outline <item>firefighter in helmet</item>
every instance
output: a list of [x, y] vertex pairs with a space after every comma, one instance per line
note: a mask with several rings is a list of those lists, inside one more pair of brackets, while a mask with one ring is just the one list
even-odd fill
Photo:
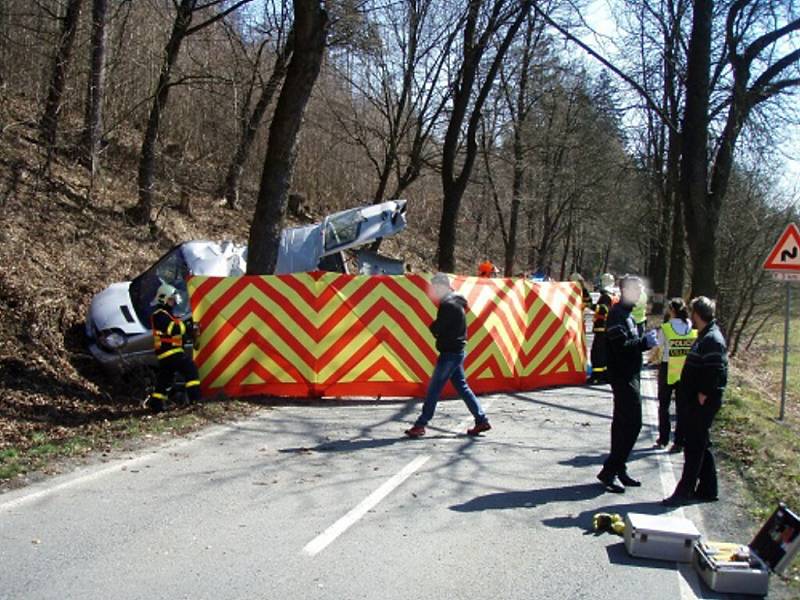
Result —
[[607, 353], [606, 324], [609, 312], [614, 302], [612, 291], [615, 282], [614, 275], [605, 272], [600, 278], [600, 296], [595, 306], [593, 326], [594, 339], [592, 345], [590, 358], [592, 367], [592, 374], [589, 381], [590, 384], [603, 383], [607, 382]]
[[155, 353], [158, 360], [158, 369], [155, 389], [145, 401], [144, 406], [157, 412], [164, 410], [167, 397], [167, 391], [172, 384], [175, 373], [180, 373], [185, 381], [186, 393], [190, 402], [199, 401], [199, 374], [191, 356], [187, 355], [183, 346], [185, 336], [194, 336], [195, 330], [173, 314], [178, 298], [178, 291], [171, 285], [163, 282], [158, 289], [155, 297], [151, 304], [156, 307], [151, 316], [151, 326], [153, 333]]
[[585, 280], [581, 274], [575, 271], [570, 277], [570, 281], [580, 284], [583, 305], [584, 309], [594, 310], [594, 305], [590, 294], [586, 286]]

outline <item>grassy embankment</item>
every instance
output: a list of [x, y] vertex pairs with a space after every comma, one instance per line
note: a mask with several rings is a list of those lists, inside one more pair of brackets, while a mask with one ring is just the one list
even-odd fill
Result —
[[[726, 403], [717, 420], [715, 439], [723, 459], [740, 475], [745, 484], [745, 492], [752, 508], [753, 518], [758, 522], [763, 522], [781, 500], [795, 511], [800, 511], [800, 337], [800, 318], [793, 318], [790, 346], [786, 415], [784, 421], [778, 420], [779, 412], [783, 349], [783, 324], [782, 319], [766, 331], [759, 342], [746, 354], [733, 361]], [[800, 591], [800, 564], [796, 563], [787, 574]]]
[[110, 421], [102, 421], [91, 427], [82, 428], [78, 435], [55, 436], [48, 432], [33, 432], [24, 443], [0, 449], [0, 483], [12, 481], [19, 476], [34, 472], [53, 474], [62, 470], [65, 460], [78, 459], [92, 454], [103, 458], [116, 451], [124, 450], [142, 441], [157, 442], [184, 435], [213, 423], [220, 423], [251, 413], [257, 408], [253, 405], [238, 401], [216, 401], [154, 415], [147, 414], [143, 411]]

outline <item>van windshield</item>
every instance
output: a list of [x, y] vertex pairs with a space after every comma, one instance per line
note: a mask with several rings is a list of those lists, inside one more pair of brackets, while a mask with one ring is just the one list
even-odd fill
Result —
[[353, 209], [332, 216], [328, 218], [325, 226], [325, 250], [328, 251], [336, 248], [354, 243], [358, 239], [361, 229], [361, 225], [364, 220], [359, 209]]
[[132, 281], [130, 287], [130, 296], [135, 310], [140, 321], [144, 324], [148, 324], [150, 316], [155, 307], [150, 305], [161, 283], [167, 283], [178, 289], [178, 302], [174, 311], [175, 316], [182, 317], [191, 312], [186, 281], [189, 275], [189, 269], [182, 254], [180, 245], [164, 255], [161, 259]]

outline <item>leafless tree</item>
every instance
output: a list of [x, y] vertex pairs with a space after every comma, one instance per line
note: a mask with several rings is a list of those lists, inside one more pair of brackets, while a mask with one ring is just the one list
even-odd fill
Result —
[[508, 278], [514, 274], [517, 255], [520, 208], [522, 204], [528, 165], [528, 149], [524, 141], [524, 129], [528, 121], [531, 110], [543, 91], [534, 87], [532, 70], [540, 61], [539, 52], [545, 38], [543, 23], [533, 12], [527, 16], [518, 52], [512, 52], [511, 59], [503, 65], [500, 72], [501, 90], [510, 119], [512, 142], [512, 178], [511, 199], [507, 230], [504, 224], [504, 218], [500, 215], [501, 231], [503, 235], [505, 251], [504, 262], [504, 273]]
[[[786, 42], [797, 38], [800, 22], [794, 1], [779, 6], [766, 0], [735, 0], [726, 8], [724, 26], [724, 42], [719, 59], [710, 75], [692, 77], [693, 61], [698, 69], [707, 67], [709, 50], [707, 40], [711, 33], [714, 3], [709, 0], [695, 0], [694, 20], [699, 22], [693, 31], [689, 49], [689, 71], [687, 75], [687, 115], [684, 119], [683, 203], [686, 211], [686, 225], [692, 264], [692, 294], [717, 295], [717, 255], [716, 230], [733, 169], [735, 152], [741, 131], [755, 109], [767, 101], [800, 86], [800, 48]], [[696, 125], [705, 131], [718, 115], [723, 115], [724, 124], [713, 145], [712, 161], [699, 163], [707, 166], [707, 171], [689, 164], [692, 159], [701, 159], [698, 148], [688, 149], [695, 136], [690, 130]], [[702, 89], [717, 90], [721, 87], [726, 89], [714, 104], [709, 104]], [[701, 133], [695, 141], [705, 153], [707, 147]], [[690, 113], [688, 102], [694, 95], [697, 104]], [[699, 41], [693, 45], [696, 32]]]
[[61, 24], [59, 37], [53, 62], [48, 94], [45, 102], [44, 111], [40, 124], [42, 140], [47, 148], [47, 165], [49, 166], [56, 142], [59, 119], [61, 112], [63, 96], [67, 78], [67, 71], [71, 57], [82, 5], [82, 0], [68, 0], [66, 7], [65, 14], [60, 18]]
[[325, 101], [345, 137], [363, 151], [375, 173], [376, 183], [371, 198], [374, 203], [380, 203], [387, 197], [398, 198], [419, 176], [424, 166], [433, 160], [428, 154], [431, 138], [440, 122], [449, 91], [439, 85], [459, 30], [444, 4], [430, 0], [404, 0], [396, 4], [378, 5], [371, 12], [372, 42], [346, 51], [331, 63], [338, 77], [343, 80], [350, 94], [329, 94]]
[[[258, 46], [252, 69], [252, 73], [242, 105], [240, 124], [241, 131], [238, 144], [228, 167], [224, 182], [221, 188], [221, 194], [226, 200], [226, 207], [233, 209], [238, 208], [240, 182], [258, 131], [271, 104], [283, 81], [294, 47], [293, 34], [290, 23], [290, 17], [287, 11], [288, 3], [281, 0], [271, 11], [263, 28], [263, 34], [267, 36]], [[268, 48], [274, 48], [274, 53], [270, 76], [265, 79], [261, 73], [264, 51]], [[230, 35], [238, 40], [242, 46], [247, 44], [235, 30]], [[258, 97], [254, 105], [250, 102], [257, 91]]]
[[93, 0], [92, 7], [92, 16], [90, 66], [85, 112], [83, 142], [85, 160], [94, 175], [97, 167], [97, 157], [102, 130], [102, 111], [105, 89], [106, 37], [107, 9], [107, 0]]
[[[715, 236], [735, 155], [738, 136], [755, 109], [800, 85], [800, 76], [797, 72], [800, 51], [786, 42], [795, 38], [800, 26], [795, 2], [775, 3], [768, 0], [735, 0], [728, 2], [709, 0], [694, 0], [691, 18], [691, 29], [686, 49], [686, 93], [680, 125], [681, 155], [678, 187], [685, 218], [685, 225], [691, 264], [691, 286], [693, 294], [716, 295], [717, 244]], [[669, 127], [675, 126], [633, 71], [615, 64], [564, 26], [544, 15], [551, 25], [630, 85]], [[712, 44], [715, 30], [721, 33], [722, 44]]]
[[468, 0], [463, 25], [463, 38], [460, 50], [459, 62], [451, 88], [451, 105], [442, 147], [441, 179], [443, 196], [437, 255], [438, 269], [449, 272], [455, 270], [455, 251], [460, 203], [468, 184], [479, 148], [477, 140], [482, 110], [495, 82], [498, 72], [512, 42], [531, 8], [532, 0], [525, 0], [519, 3], [502, 0]]
[[320, 71], [326, 44], [328, 25], [328, 18], [319, 0], [294, 0], [294, 49], [281, 90], [270, 127], [268, 144], [255, 213], [251, 225], [248, 249], [248, 274], [272, 274], [277, 264], [279, 248], [296, 155], [296, 146], [305, 109]]
[[[225, 0], [210, 0], [204, 3], [197, 0], [181, 0], [175, 3], [175, 18], [169, 39], [164, 49], [163, 60], [142, 144], [138, 172], [138, 202], [131, 215], [140, 223], [146, 223], [150, 220], [156, 172], [156, 148], [163, 113], [166, 107], [172, 85], [172, 72], [185, 39], [195, 33], [202, 30], [224, 18], [252, 0], [240, 0], [224, 7]], [[210, 10], [214, 14], [193, 26], [192, 22], [196, 13]]]

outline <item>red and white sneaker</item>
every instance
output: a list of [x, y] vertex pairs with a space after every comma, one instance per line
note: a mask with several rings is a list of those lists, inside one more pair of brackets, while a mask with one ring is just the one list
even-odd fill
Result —
[[426, 431], [424, 426], [417, 426], [415, 425], [405, 431], [405, 435], [411, 438], [419, 438], [425, 435]]
[[488, 421], [483, 421], [485, 422], [478, 423], [473, 427], [467, 430], [467, 435], [473, 436], [477, 436], [481, 433], [493, 429]]

